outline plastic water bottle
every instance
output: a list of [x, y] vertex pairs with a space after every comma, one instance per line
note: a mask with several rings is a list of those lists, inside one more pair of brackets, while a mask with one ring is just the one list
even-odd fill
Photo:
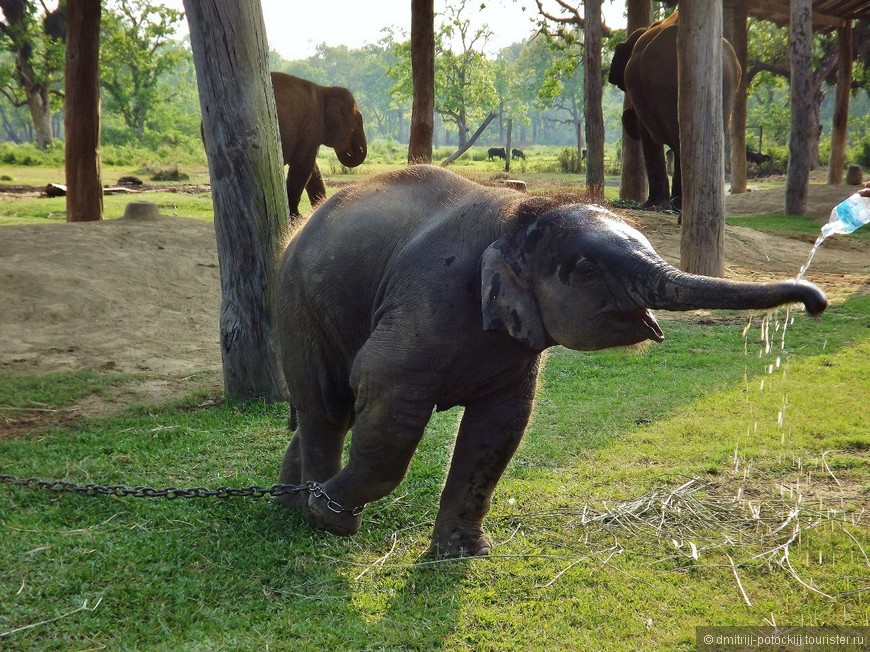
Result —
[[855, 193], [833, 208], [828, 222], [822, 228], [822, 234], [825, 238], [834, 234], [849, 234], [870, 222], [870, 197], [865, 197]]

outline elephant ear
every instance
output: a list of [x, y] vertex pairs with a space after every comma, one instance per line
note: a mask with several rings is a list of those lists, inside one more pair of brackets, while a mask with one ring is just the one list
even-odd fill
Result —
[[626, 92], [625, 81], [625, 70], [636, 43], [646, 30], [646, 28], [639, 28], [630, 34], [627, 40], [616, 45], [609, 72], [608, 81], [617, 86], [622, 90]]
[[352, 111], [354, 101], [349, 91], [343, 88], [333, 87], [324, 90], [324, 135], [323, 144], [333, 147], [344, 143], [349, 140], [349, 131], [353, 128]]
[[510, 236], [504, 236], [489, 246], [484, 252], [481, 258], [481, 293], [483, 330], [503, 330], [519, 341], [535, 350], [544, 350], [548, 344], [548, 337], [542, 321], [538, 305], [529, 282], [523, 279], [522, 266], [514, 256]]

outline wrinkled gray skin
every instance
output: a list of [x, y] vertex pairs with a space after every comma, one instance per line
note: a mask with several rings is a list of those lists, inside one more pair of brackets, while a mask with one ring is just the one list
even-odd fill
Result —
[[[827, 307], [823, 292], [805, 282], [751, 284], [687, 275], [660, 259], [644, 236], [601, 207], [529, 197], [513, 190], [483, 187], [438, 167], [413, 166], [340, 191], [324, 203], [291, 242], [281, 258], [276, 294], [284, 369], [292, 401], [298, 409], [299, 427], [285, 455], [279, 481], [296, 484], [310, 480], [319, 481], [330, 498], [347, 510], [387, 496], [401, 481], [433, 410], [465, 406], [429, 552], [438, 556], [486, 555], [492, 544], [481, 528], [495, 487], [519, 443], [532, 411], [541, 352], [555, 344], [583, 351], [664, 339], [650, 308], [681, 310], [700, 308], [764, 309], [801, 301], [814, 316]], [[352, 535], [360, 527], [361, 515], [331, 511], [324, 500], [308, 493], [281, 499], [288, 506], [302, 508], [307, 522], [338, 535]], [[341, 466], [342, 444], [351, 425], [353, 436], [347, 466]]]

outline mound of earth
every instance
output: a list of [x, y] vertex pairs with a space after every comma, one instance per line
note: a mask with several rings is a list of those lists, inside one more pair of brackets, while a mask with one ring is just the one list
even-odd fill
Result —
[[[37, 372], [76, 369], [110, 369], [129, 372], [145, 371], [150, 378], [180, 378], [201, 371], [219, 371], [221, 362], [218, 327], [220, 300], [219, 278], [213, 224], [189, 219], [163, 217], [148, 221], [122, 219], [88, 223], [0, 227], [0, 342], [0, 369]], [[726, 234], [727, 276], [759, 280], [794, 277], [809, 254], [811, 241], [779, 237], [744, 228], [728, 227]], [[808, 276], [835, 299], [870, 289], [870, 246], [862, 240], [830, 238], [819, 251]], [[658, 251], [671, 262], [679, 261], [679, 230], [672, 215], [630, 211], [625, 214], [648, 236]], [[728, 198], [728, 210], [731, 214], [782, 212], [782, 190], [764, 190]], [[823, 220], [835, 203], [854, 190], [848, 187], [811, 185], [810, 197], [813, 213]]]

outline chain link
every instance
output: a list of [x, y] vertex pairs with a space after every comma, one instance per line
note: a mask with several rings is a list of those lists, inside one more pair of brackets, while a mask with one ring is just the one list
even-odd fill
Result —
[[315, 498], [323, 501], [328, 509], [335, 513], [348, 513], [356, 517], [363, 511], [364, 506], [346, 509], [330, 498], [319, 483], [310, 480], [301, 485], [287, 484], [275, 484], [270, 487], [255, 485], [244, 487], [220, 487], [213, 489], [202, 487], [182, 488], [176, 487], [154, 488], [146, 486], [130, 487], [118, 484], [102, 485], [93, 483], [79, 484], [72, 482], [34, 478], [20, 478], [16, 476], [0, 474], [0, 484], [7, 484], [37, 490], [44, 490], [62, 493], [72, 493], [91, 496], [109, 496], [143, 498], [187, 499], [198, 498], [222, 498], [247, 497], [260, 498], [268, 495], [273, 497], [306, 492], [313, 494]]

